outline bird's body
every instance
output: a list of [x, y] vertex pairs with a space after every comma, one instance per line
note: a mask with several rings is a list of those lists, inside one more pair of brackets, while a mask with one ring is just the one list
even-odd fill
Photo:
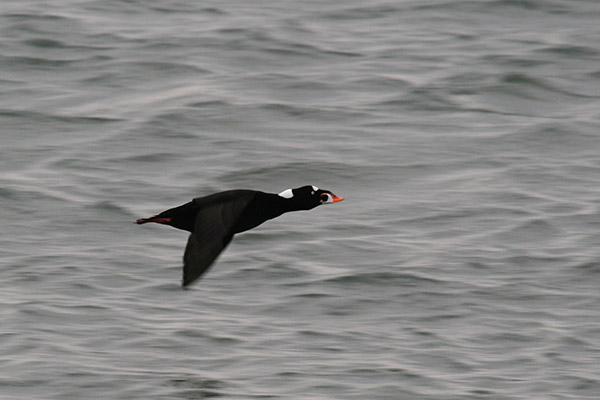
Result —
[[302, 210], [309, 210], [321, 204], [332, 203], [344, 200], [329, 191], [319, 189], [313, 186], [305, 186], [297, 189], [289, 189], [278, 194], [274, 194], [251, 190], [230, 190], [194, 199], [190, 202], [163, 212], [151, 218], [138, 219], [136, 223], [141, 224], [152, 222], [169, 225], [179, 229], [191, 232], [184, 255], [183, 286], [187, 286], [206, 272], [218, 256], [230, 242], [234, 235], [251, 229], [286, 212]]

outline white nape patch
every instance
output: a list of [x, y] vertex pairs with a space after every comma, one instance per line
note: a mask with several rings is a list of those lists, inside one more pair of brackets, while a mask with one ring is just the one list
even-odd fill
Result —
[[278, 194], [278, 196], [289, 199], [290, 198], [294, 197], [292, 189], [287, 189]]
[[314, 190], [315, 192], [319, 190], [316, 186], [312, 185], [313, 192]]

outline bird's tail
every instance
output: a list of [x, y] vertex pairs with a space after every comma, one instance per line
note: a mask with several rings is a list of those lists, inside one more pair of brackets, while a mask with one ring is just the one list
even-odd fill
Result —
[[136, 221], [137, 224], [144, 224], [149, 222], [153, 222], [161, 224], [169, 225], [178, 229], [186, 230], [190, 232], [194, 231], [195, 218], [198, 211], [197, 207], [192, 201], [183, 205], [169, 209], [149, 218], [141, 218]]
[[135, 224], [143, 224], [151, 222], [159, 223], [164, 224], [168, 224], [171, 222], [171, 218], [167, 218], [155, 216], [155, 217], [137, 219]]

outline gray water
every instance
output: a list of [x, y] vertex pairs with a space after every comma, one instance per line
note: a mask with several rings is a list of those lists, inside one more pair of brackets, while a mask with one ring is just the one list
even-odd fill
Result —
[[[598, 399], [600, 390], [600, 2], [538, 0], [313, 2], [269, 1], [244, 2], [60, 0], [49, 2], [6, 0], [0, 5], [0, 255], [0, 398], [5, 399], [487, 399]], [[180, 289], [181, 261], [187, 233], [160, 225], [135, 226], [132, 221], [217, 191], [240, 188], [277, 192], [309, 183], [346, 197], [343, 203], [285, 215], [237, 237], [205, 277], [188, 291]]]

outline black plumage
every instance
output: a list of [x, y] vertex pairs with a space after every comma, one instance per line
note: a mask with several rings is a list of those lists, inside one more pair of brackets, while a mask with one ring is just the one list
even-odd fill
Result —
[[185, 249], [182, 286], [187, 286], [206, 272], [219, 255], [231, 241], [234, 235], [251, 229], [286, 212], [302, 210], [309, 210], [323, 204], [338, 202], [344, 199], [326, 190], [319, 189], [313, 186], [306, 186], [296, 189], [289, 189], [279, 194], [274, 194], [251, 190], [230, 190], [194, 199], [190, 202], [163, 212], [153, 217], [138, 219], [136, 223], [141, 224], [153, 222], [169, 225], [173, 227], [191, 232]]

